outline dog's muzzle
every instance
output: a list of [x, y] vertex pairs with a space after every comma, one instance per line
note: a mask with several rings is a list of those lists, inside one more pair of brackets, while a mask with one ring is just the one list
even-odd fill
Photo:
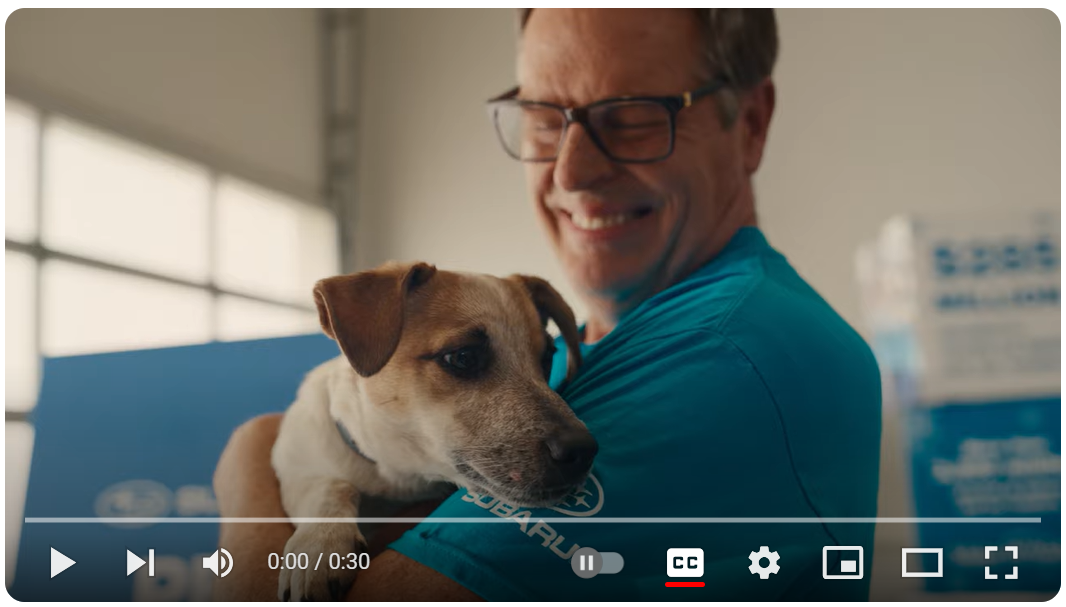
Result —
[[560, 432], [547, 439], [544, 444], [549, 460], [547, 484], [551, 486], [560, 485], [575, 485], [584, 479], [591, 468], [592, 462], [598, 451], [598, 444], [594, 437], [586, 430], [582, 429], [568, 429]]

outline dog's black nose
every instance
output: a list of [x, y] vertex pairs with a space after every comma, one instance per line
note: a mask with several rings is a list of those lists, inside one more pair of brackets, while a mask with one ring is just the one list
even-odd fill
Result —
[[584, 430], [565, 430], [549, 438], [546, 442], [552, 461], [566, 477], [576, 477], [585, 473], [590, 467], [593, 459], [598, 451], [598, 444], [592, 435]]

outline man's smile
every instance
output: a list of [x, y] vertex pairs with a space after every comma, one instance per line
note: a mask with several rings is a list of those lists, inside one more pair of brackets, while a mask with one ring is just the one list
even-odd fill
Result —
[[631, 236], [643, 228], [652, 224], [657, 211], [650, 207], [640, 207], [629, 210], [596, 210], [578, 209], [571, 211], [560, 209], [552, 209], [563, 229], [571, 237], [581, 241], [594, 241], [599, 242], [624, 238]]

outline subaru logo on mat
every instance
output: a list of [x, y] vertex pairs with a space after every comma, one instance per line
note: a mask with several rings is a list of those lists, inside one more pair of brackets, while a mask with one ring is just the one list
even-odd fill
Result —
[[594, 515], [600, 511], [604, 502], [604, 494], [603, 487], [595, 476], [591, 472], [582, 485], [577, 488], [556, 505], [550, 508], [554, 511], [571, 516], [585, 517]]
[[[99, 494], [96, 500], [94, 509], [98, 517], [160, 517], [170, 515], [174, 496], [168, 487], [156, 481], [141, 479], [133, 479], [112, 485]], [[136, 524], [122, 523], [117, 525], [122, 527], [149, 526], [145, 524]]]

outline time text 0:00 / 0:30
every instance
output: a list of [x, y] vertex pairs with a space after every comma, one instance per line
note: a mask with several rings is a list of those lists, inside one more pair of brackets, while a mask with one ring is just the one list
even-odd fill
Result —
[[[268, 565], [271, 570], [286, 569], [291, 570], [312, 568], [316, 571], [322, 563], [324, 554], [320, 553], [313, 559], [305, 553], [287, 553], [283, 556], [272, 552], [268, 557]], [[325, 563], [332, 570], [343, 569], [368, 569], [370, 562], [370, 555], [366, 553], [350, 553], [346, 554], [330, 553]]]

